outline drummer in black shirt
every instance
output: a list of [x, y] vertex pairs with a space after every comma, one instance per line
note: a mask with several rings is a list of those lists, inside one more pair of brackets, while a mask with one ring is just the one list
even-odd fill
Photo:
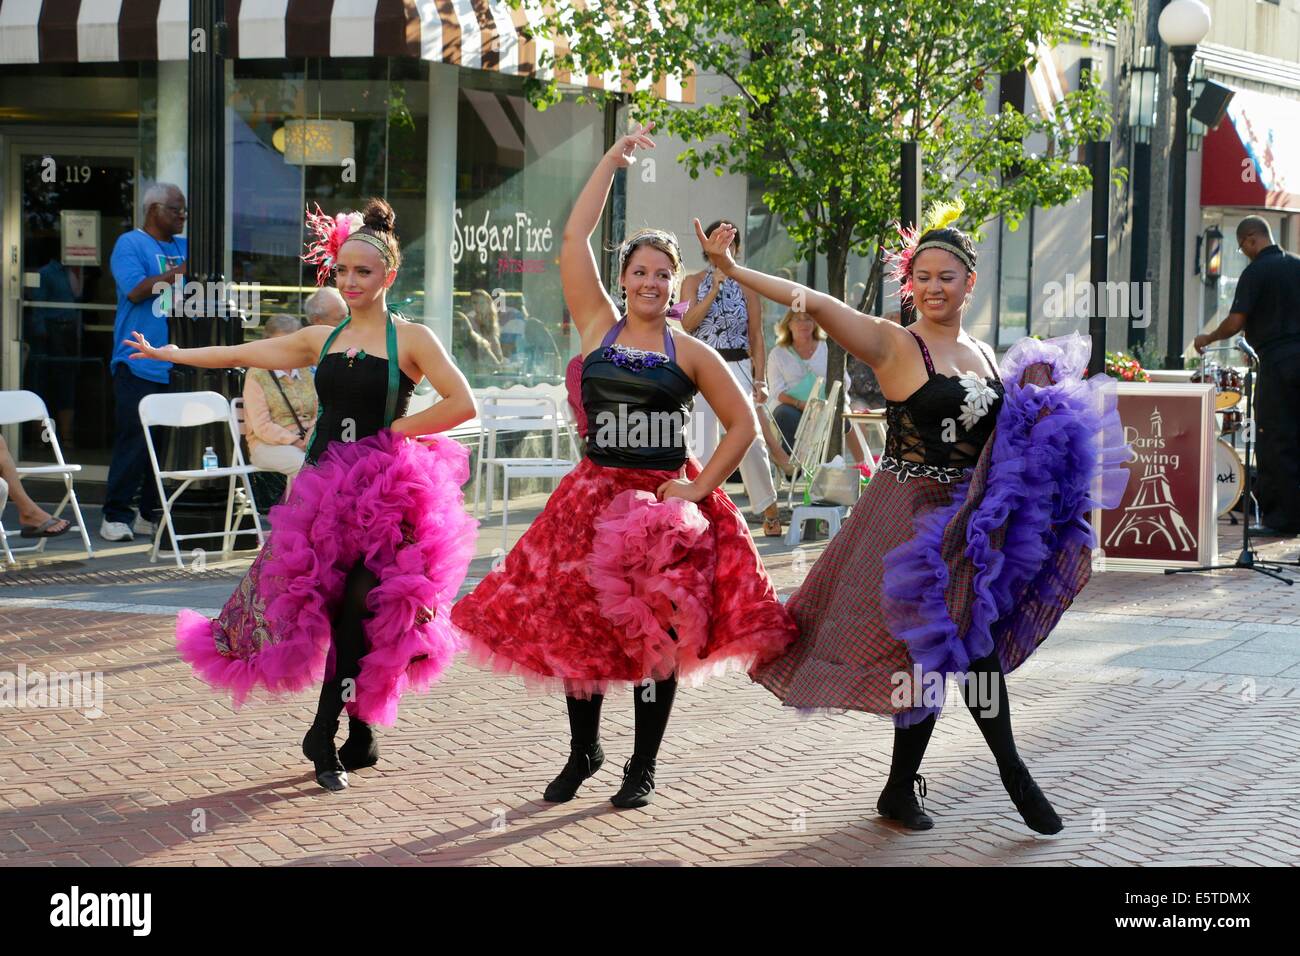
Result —
[[1284, 252], [1273, 240], [1269, 223], [1259, 216], [1248, 216], [1237, 225], [1238, 248], [1251, 260], [1239, 279], [1228, 317], [1214, 330], [1196, 337], [1193, 344], [1199, 353], [1214, 341], [1226, 339], [1244, 330], [1246, 339], [1261, 358], [1254, 404], [1257, 446], [1257, 494], [1265, 526], [1282, 534], [1300, 534], [1300, 257]]

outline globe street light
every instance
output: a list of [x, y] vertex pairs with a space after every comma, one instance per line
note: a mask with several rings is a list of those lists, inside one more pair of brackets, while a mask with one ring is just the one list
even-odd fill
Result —
[[1174, 60], [1175, 133], [1172, 148], [1172, 198], [1169, 315], [1166, 369], [1179, 369], [1183, 368], [1184, 286], [1185, 271], [1186, 185], [1190, 66], [1197, 46], [1208, 33], [1211, 25], [1210, 10], [1199, 0], [1171, 0], [1161, 13], [1158, 22], [1158, 31], [1163, 41], [1170, 47]]

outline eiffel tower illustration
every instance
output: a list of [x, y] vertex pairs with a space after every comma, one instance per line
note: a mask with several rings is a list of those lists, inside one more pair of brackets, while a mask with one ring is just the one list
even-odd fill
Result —
[[[1149, 545], [1158, 538], [1163, 539], [1171, 551], [1195, 551], [1196, 540], [1174, 502], [1164, 465], [1147, 463], [1140, 481], [1137, 492], [1131, 504], [1125, 507], [1123, 517], [1104, 543], [1104, 547], [1116, 547], [1125, 543], [1126, 539], [1139, 546]], [[1150, 420], [1152, 439], [1162, 438], [1162, 419], [1158, 407], [1153, 410]]]

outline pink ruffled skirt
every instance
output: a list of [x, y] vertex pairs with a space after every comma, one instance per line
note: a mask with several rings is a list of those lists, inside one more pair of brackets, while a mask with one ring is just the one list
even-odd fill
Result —
[[370, 723], [393, 724], [399, 699], [407, 689], [424, 690], [440, 676], [464, 642], [450, 622], [450, 607], [474, 554], [477, 523], [464, 511], [461, 487], [468, 478], [468, 451], [453, 440], [441, 438], [428, 445], [385, 431], [355, 443], [332, 443], [318, 465], [305, 467], [296, 478], [288, 501], [271, 509], [272, 535], [215, 621], [183, 609], [177, 620], [177, 651], [204, 681], [230, 692], [236, 709], [258, 689], [274, 696], [303, 691], [329, 678], [333, 667], [332, 625], [349, 571], [360, 561], [379, 579], [366, 601], [373, 615], [365, 624], [366, 647], [349, 713]]

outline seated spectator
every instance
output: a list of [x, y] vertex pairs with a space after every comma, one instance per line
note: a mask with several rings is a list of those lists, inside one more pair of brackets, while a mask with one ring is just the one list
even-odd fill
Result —
[[812, 390], [814, 379], [826, 377], [828, 353], [825, 334], [806, 313], [787, 311], [778, 322], [775, 346], [768, 355], [767, 374], [769, 397], [767, 404], [779, 428], [784, 452], [788, 454], [793, 448], [794, 438], [807, 401], [811, 398], [825, 398], [825, 390], [814, 396]]
[[[18, 476], [16, 464], [4, 440], [0, 436], [0, 479], [7, 487], [8, 497], [12, 499], [17, 509], [21, 536], [25, 538], [54, 537], [66, 533], [71, 527], [67, 520], [54, 517], [39, 507], [25, 491]], [[4, 502], [0, 499], [0, 512]]]
[[323, 325], [334, 327], [341, 323], [348, 313], [346, 303], [339, 291], [334, 286], [323, 286], [307, 298], [304, 303], [304, 310], [309, 325]]
[[[317, 419], [317, 400], [313, 376], [309, 368], [288, 370], [249, 369], [245, 378], [244, 397], [246, 433], [252, 465], [292, 477], [301, 469], [304, 461], [306, 444]], [[266, 337], [274, 337], [291, 333], [300, 327], [299, 321], [292, 316], [276, 315], [266, 324]]]

